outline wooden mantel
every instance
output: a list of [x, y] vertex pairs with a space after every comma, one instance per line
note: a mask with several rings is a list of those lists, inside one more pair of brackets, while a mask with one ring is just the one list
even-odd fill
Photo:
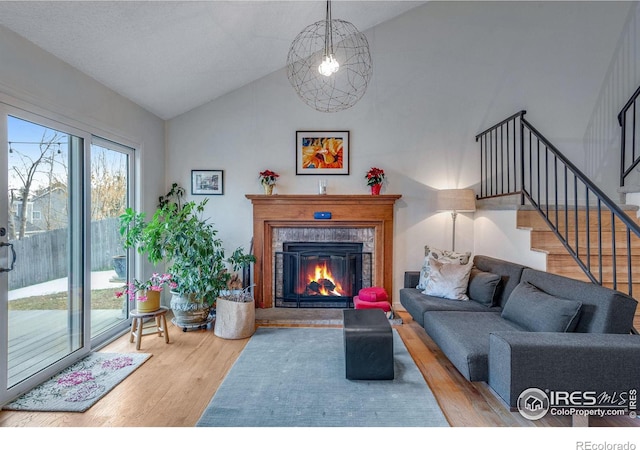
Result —
[[[256, 260], [254, 274], [254, 294], [258, 308], [273, 308], [273, 256], [272, 237], [274, 228], [304, 227], [309, 228], [329, 227], [352, 228], [373, 228], [375, 236], [374, 265], [374, 284], [383, 286], [391, 294], [393, 282], [393, 238], [394, 204], [402, 195], [245, 195], [253, 203], [253, 249]], [[314, 219], [314, 212], [331, 212], [331, 219]]]

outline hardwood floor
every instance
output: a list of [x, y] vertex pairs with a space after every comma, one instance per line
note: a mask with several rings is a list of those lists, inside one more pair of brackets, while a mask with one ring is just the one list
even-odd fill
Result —
[[[0, 411], [0, 427], [193, 427], [248, 340], [222, 340], [210, 330], [183, 332], [173, 325], [169, 325], [171, 343], [165, 344], [164, 339], [156, 336], [143, 337], [141, 351], [153, 354], [150, 359], [85, 413], [53, 413]], [[400, 312], [404, 323], [396, 328], [437, 399], [449, 423], [454, 427], [569, 427], [572, 419], [565, 417], [549, 417], [536, 421], [525, 420], [517, 411], [512, 412], [494, 395], [485, 383], [469, 382], [464, 379], [421, 328], [407, 313]], [[590, 426], [622, 427], [640, 426], [640, 420], [626, 417], [603, 419], [591, 418]], [[134, 352], [135, 348], [126, 334], [104, 348], [102, 352]]]

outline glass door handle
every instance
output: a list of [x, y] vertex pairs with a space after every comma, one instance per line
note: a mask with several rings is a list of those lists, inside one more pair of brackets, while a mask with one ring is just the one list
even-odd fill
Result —
[[12, 260], [11, 264], [9, 268], [0, 268], [0, 273], [5, 272], [13, 271], [16, 260], [16, 253], [15, 251], [12, 243], [4, 242], [0, 242], [0, 247], [10, 247], [10, 248], [12, 255]]

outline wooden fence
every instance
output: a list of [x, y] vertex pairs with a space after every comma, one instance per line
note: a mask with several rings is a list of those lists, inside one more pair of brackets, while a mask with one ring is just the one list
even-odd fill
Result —
[[[9, 290], [16, 289], [68, 276], [69, 272], [68, 257], [69, 253], [68, 238], [68, 229], [63, 228], [28, 236], [21, 240], [11, 240], [17, 255], [14, 271], [9, 272]], [[91, 222], [91, 271], [109, 270], [113, 268], [112, 257], [123, 253], [120, 236], [118, 232], [119, 224], [118, 218]]]

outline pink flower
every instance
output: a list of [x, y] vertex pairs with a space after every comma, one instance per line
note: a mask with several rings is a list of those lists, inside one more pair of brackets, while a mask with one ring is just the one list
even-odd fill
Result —
[[126, 294], [130, 300], [136, 299], [136, 295], [140, 292], [144, 294], [137, 297], [137, 301], [145, 301], [146, 299], [145, 291], [151, 291], [162, 292], [164, 285], [168, 285], [173, 289], [177, 288], [177, 283], [173, 282], [171, 274], [166, 273], [161, 274], [154, 272], [149, 279], [143, 282], [136, 280], [133, 281], [124, 286], [123, 291], [115, 292], [115, 296], [119, 298]]

